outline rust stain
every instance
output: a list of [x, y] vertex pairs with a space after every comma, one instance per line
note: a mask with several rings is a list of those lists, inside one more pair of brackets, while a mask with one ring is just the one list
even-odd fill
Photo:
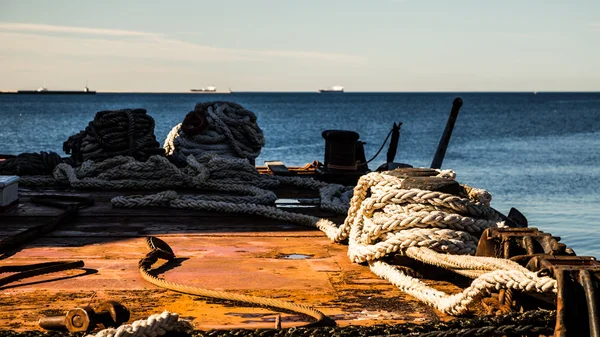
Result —
[[[330, 243], [325, 236], [273, 236], [267, 232], [246, 236], [213, 233], [209, 237], [182, 234], [161, 236], [173, 249], [177, 257], [175, 263], [154, 266], [159, 276], [171, 281], [192, 286], [281, 299], [311, 306], [334, 318], [340, 326], [355, 324], [366, 325], [409, 322], [417, 323], [451, 319], [401, 292], [386, 281], [379, 279], [365, 266], [353, 263], [347, 258], [347, 246]], [[166, 310], [179, 313], [181, 317], [188, 319], [196, 329], [253, 328], [272, 328], [277, 313], [269, 309], [241, 306], [237, 303], [201, 298], [160, 289], [146, 282], [140, 276], [137, 268], [138, 260], [148, 252], [143, 238], [95, 239], [86, 244], [68, 237], [46, 237], [39, 240], [5, 260], [0, 261], [1, 265], [24, 264], [71, 259], [83, 259], [88, 270], [74, 270], [34, 277], [0, 287], [0, 302], [5, 310], [0, 311], [0, 328], [20, 331], [38, 329], [37, 322], [40, 317], [64, 312], [75, 307], [89, 304], [93, 306], [107, 300], [117, 300], [131, 310], [131, 320], [141, 319]], [[307, 323], [307, 317], [282, 312], [283, 327], [298, 326]], [[428, 281], [427, 283], [449, 293], [460, 291], [459, 287], [447, 281]], [[311, 258], [303, 259], [280, 258], [291, 254], [300, 254]]]

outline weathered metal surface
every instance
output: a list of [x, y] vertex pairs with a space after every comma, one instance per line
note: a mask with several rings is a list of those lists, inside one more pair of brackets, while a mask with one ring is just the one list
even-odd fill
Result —
[[461, 190], [459, 183], [454, 180], [438, 177], [407, 177], [401, 183], [400, 187], [406, 189], [412, 189], [414, 188], [424, 190], [434, 191], [451, 194], [458, 195], [460, 194]]
[[557, 297], [556, 304], [557, 312], [555, 332], [554, 336], [559, 337], [582, 336], [600, 337], [600, 263], [595, 258], [587, 256], [533, 256], [526, 265], [531, 270], [554, 275], [557, 281]]
[[519, 255], [546, 254], [560, 255], [571, 254], [571, 252], [564, 243], [559, 243], [561, 237], [556, 237], [535, 228], [491, 228], [484, 231], [480, 239], [477, 249], [476, 256], [490, 256], [508, 259]]
[[[558, 242], [561, 239], [533, 228], [496, 228], [485, 230], [480, 239], [476, 255], [499, 257], [513, 260], [533, 271], [552, 276], [557, 280], [557, 297], [542, 296], [519, 298], [519, 305], [523, 307], [535, 307], [544, 306], [544, 302], [556, 307], [556, 323], [554, 336], [559, 337], [582, 336], [600, 337], [600, 316], [599, 312], [600, 298], [600, 264], [594, 257], [576, 256], [574, 252], [564, 244]], [[513, 292], [500, 290], [498, 295], [483, 299], [492, 309], [509, 310], [513, 304]]]
[[[88, 305], [95, 306], [103, 301], [115, 300], [130, 308], [132, 321], [166, 309], [191, 320], [196, 329], [227, 328], [272, 328], [278, 313], [267, 309], [240, 306], [236, 304], [184, 295], [157, 288], [141, 279], [138, 270], [138, 262], [146, 253], [145, 236], [154, 235], [167, 240], [177, 255], [177, 265], [158, 266], [160, 277], [188, 285], [258, 296], [273, 297], [313, 306], [333, 318], [340, 326], [446, 320], [450, 318], [419, 302], [372, 274], [367, 266], [352, 263], [347, 256], [347, 246], [332, 243], [320, 231], [284, 222], [252, 216], [241, 217], [224, 214], [170, 209], [113, 209], [109, 199], [125, 192], [70, 192], [53, 190], [48, 192], [94, 197], [95, 205], [81, 210], [77, 217], [69, 224], [34, 240], [0, 261], [1, 266], [20, 265], [65, 260], [83, 260], [86, 265], [82, 268], [29, 278], [0, 286], [0, 302], [5, 310], [0, 311], [0, 329], [26, 330], [39, 329], [38, 322], [39, 317], [64, 314], [68, 309]], [[8, 213], [0, 214], [0, 239], [58, 217], [64, 210], [31, 203], [31, 196], [40, 192], [23, 189], [19, 207]], [[330, 218], [339, 223], [344, 219], [311, 205], [300, 204], [295, 207], [281, 206], [286, 209]], [[452, 278], [426, 281], [442, 291], [452, 293], [460, 290]], [[283, 312], [281, 319], [283, 327], [302, 325], [307, 322], [305, 317]], [[307, 258], [293, 259], [288, 257], [301, 255]]]

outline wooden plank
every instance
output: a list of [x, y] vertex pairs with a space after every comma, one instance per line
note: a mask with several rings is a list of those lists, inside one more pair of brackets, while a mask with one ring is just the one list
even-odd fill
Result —
[[[257, 217], [213, 217], [209, 218], [189, 217], [125, 217], [121, 218], [109, 217], [79, 217], [72, 223], [61, 226], [44, 237], [141, 237], [151, 235], [161, 235], [165, 234], [178, 235], [241, 235], [245, 236], [264, 235], [268, 232], [270, 236], [325, 236], [322, 232], [314, 228], [291, 224], [276, 220]], [[40, 218], [14, 218], [0, 227], [0, 237], [7, 237], [41, 224]]]
[[[88, 196], [92, 195], [99, 200], [109, 200], [116, 196], [124, 195], [147, 194], [156, 194], [165, 190], [133, 190], [129, 189], [117, 190], [76, 190], [68, 188], [41, 188], [19, 187], [19, 194], [22, 198], [37, 195], [68, 194], [82, 196]], [[318, 191], [309, 189], [286, 186], [273, 187], [272, 191], [280, 198], [319, 198]], [[183, 194], [188, 194], [193, 195], [197, 194], [208, 195], [227, 195], [226, 193], [215, 191], [206, 190], [184, 189], [178, 189], [177, 192]]]
[[[131, 209], [127, 208], [114, 208], [110, 202], [110, 198], [97, 198], [97, 194], [93, 194], [94, 205], [80, 210], [78, 216], [85, 217], [110, 216], [122, 217], [123, 216], [137, 216], [178, 217], [183, 216], [220, 217], [230, 215], [219, 212], [213, 212], [185, 209], [177, 209], [156, 207], [136, 208]], [[58, 208], [33, 203], [27, 195], [20, 199], [19, 205], [8, 212], [0, 213], [0, 224], [13, 217], [52, 217], [60, 214], [64, 211]], [[324, 218], [333, 218], [340, 216], [328, 211], [324, 211], [319, 208], [312, 199], [306, 200], [311, 204], [303, 204], [294, 200], [283, 199], [274, 204], [277, 208], [288, 212], [299, 213]], [[60, 194], [72, 196], [84, 196], [80, 194]]]

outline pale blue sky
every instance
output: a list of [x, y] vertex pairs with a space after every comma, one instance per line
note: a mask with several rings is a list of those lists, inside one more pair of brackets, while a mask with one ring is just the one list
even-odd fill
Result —
[[66, 1], [0, 0], [0, 90], [36, 88], [44, 84], [51, 89], [79, 89], [88, 82], [91, 88], [100, 91], [182, 91], [210, 85], [241, 91], [312, 91], [337, 84], [345, 86], [347, 91], [600, 91], [600, 0], [565, 1], [551, 0], [458, 0], [454, 1], [430, 0], [329, 1], [325, 0], [286, 1], [282, 0], [178, 1]]

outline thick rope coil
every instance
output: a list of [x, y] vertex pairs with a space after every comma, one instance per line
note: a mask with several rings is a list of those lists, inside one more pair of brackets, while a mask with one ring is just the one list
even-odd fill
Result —
[[[512, 261], [485, 257], [465, 257], [449, 254], [474, 254], [480, 233], [486, 228], [503, 226], [498, 213], [488, 206], [491, 197], [485, 190], [471, 189], [469, 194], [474, 200], [438, 192], [401, 188], [402, 179], [387, 174], [371, 173], [361, 177], [355, 189], [346, 221], [336, 230], [330, 229], [336, 225], [327, 220], [319, 220], [317, 225], [328, 229], [325, 233], [333, 240], [339, 242], [348, 240], [348, 254], [351, 260], [358, 263], [367, 262], [374, 273], [396, 285], [399, 289], [445, 313], [459, 315], [467, 311], [469, 305], [492, 289], [502, 288], [538, 292], [556, 291], [556, 281], [548, 277], [540, 277]], [[393, 253], [405, 255], [417, 260], [452, 270], [471, 277], [477, 277], [470, 286], [461, 293], [449, 295], [434, 289], [406, 274], [400, 269], [381, 261], [383, 257]]]
[[146, 336], [162, 336], [169, 332], [175, 331], [182, 332], [190, 331], [192, 328], [190, 323], [186, 321], [180, 321], [178, 314], [169, 312], [166, 310], [160, 314], [155, 314], [145, 319], [135, 321], [130, 324], [124, 324], [117, 328], [110, 328], [104, 329], [94, 334], [89, 334], [85, 337], [123, 337]]
[[145, 109], [124, 109], [115, 111], [102, 111], [97, 113], [93, 121], [83, 130], [77, 134], [70, 137], [63, 145], [64, 151], [68, 154], [72, 152], [71, 158], [74, 164], [78, 165], [87, 160], [100, 161], [120, 155], [133, 157], [143, 162], [153, 155], [164, 155], [164, 151], [156, 140], [154, 133], [155, 120], [147, 114]]
[[63, 159], [55, 152], [45, 152], [43, 151], [39, 153], [23, 153], [11, 158], [7, 158], [0, 162], [0, 174], [5, 175], [31, 176], [40, 175], [50, 175], [54, 169], [58, 164], [63, 163]]
[[193, 115], [196, 123], [202, 124], [204, 128], [188, 134], [184, 131], [191, 129], [185, 123], [179, 124], [172, 129], [165, 140], [164, 147], [167, 154], [173, 157], [176, 162], [184, 163], [189, 155], [194, 155], [199, 162], [203, 162], [217, 155], [224, 158], [244, 158], [253, 163], [258, 156], [265, 142], [263, 133], [256, 123], [256, 115], [238, 104], [230, 102], [208, 102], [206, 103], [198, 103], [195, 108], [188, 116]]
[[319, 189], [321, 204], [321, 209], [333, 212], [339, 214], [346, 214], [348, 210], [348, 205], [353, 193], [353, 187], [349, 186], [345, 186], [337, 184], [329, 184]]

